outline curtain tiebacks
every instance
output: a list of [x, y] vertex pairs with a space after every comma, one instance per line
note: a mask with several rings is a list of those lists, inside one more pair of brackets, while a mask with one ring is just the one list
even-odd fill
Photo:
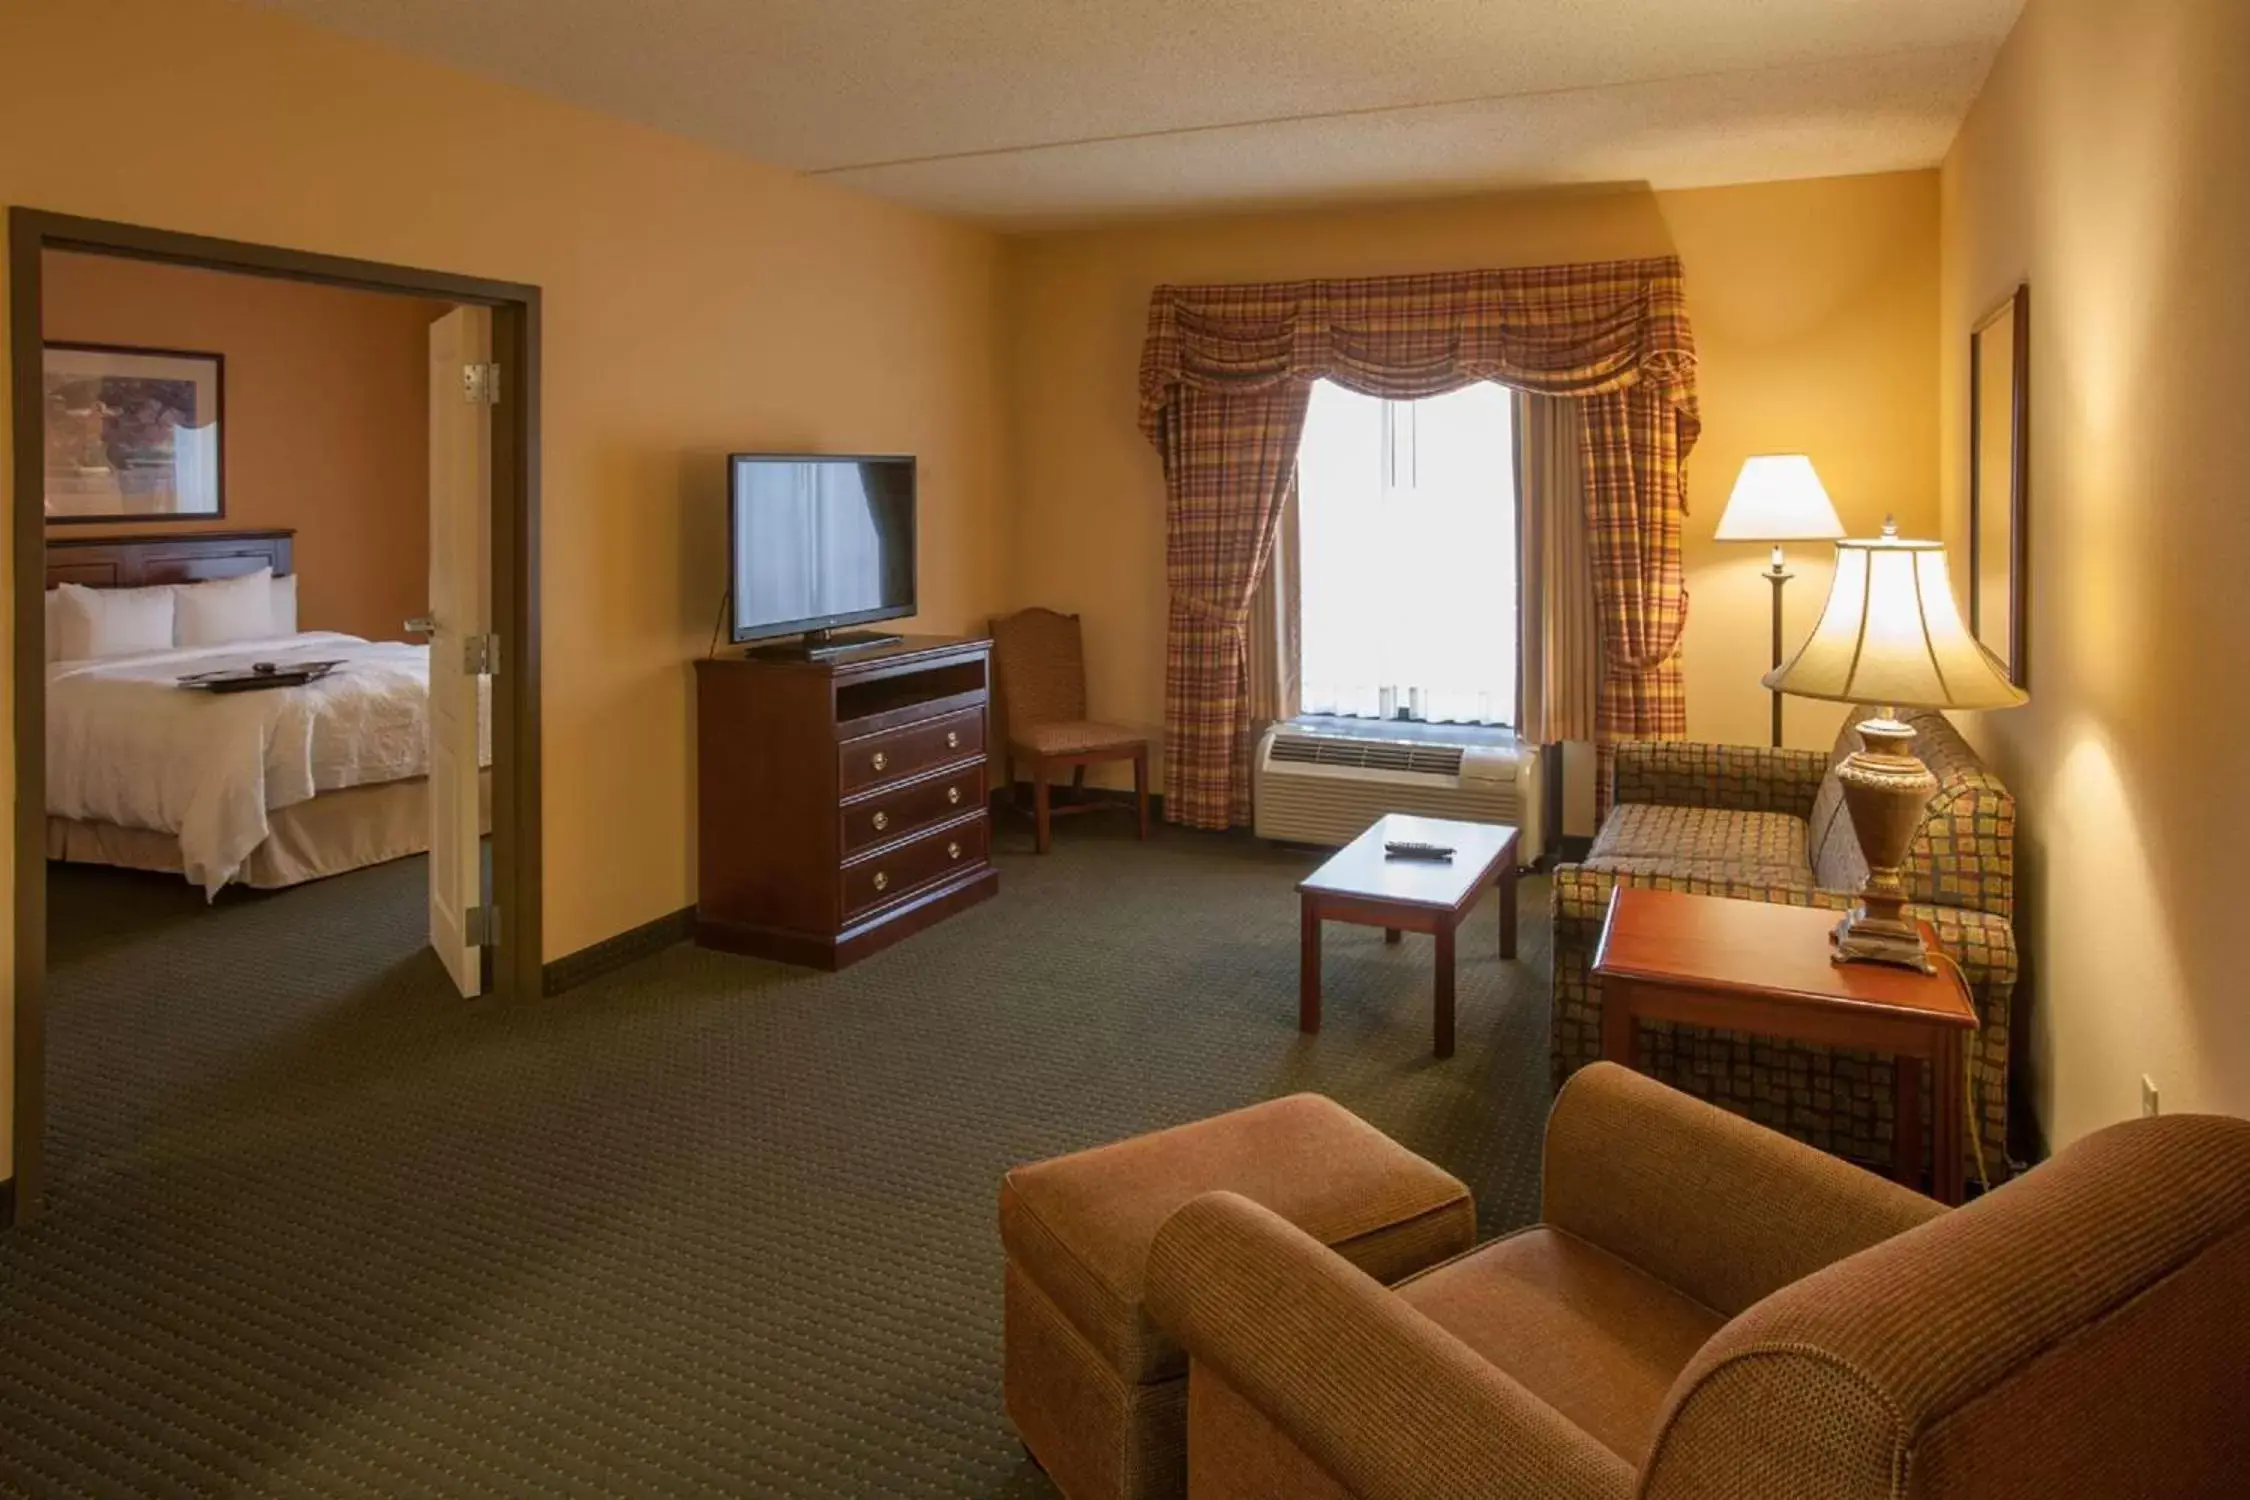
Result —
[[1238, 633], [1247, 630], [1249, 614], [1247, 608], [1230, 611], [1191, 595], [1174, 592], [1170, 598], [1171, 607], [1181, 613]]
[[1687, 613], [1683, 602], [1678, 621], [1670, 639], [1661, 649], [1644, 654], [1637, 654], [1621, 649], [1606, 639], [1602, 641], [1600, 656], [1603, 675], [1621, 678], [1638, 678], [1653, 672], [1679, 656], [1684, 638]]
[[1678, 658], [1679, 654], [1676, 644], [1674, 649], [1645, 662], [1638, 660], [1619, 660], [1605, 652], [1600, 663], [1601, 674], [1606, 677], [1622, 680], [1630, 680], [1645, 677]]

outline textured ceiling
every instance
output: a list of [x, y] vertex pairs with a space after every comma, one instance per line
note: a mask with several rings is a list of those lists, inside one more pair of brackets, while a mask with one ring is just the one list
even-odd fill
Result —
[[258, 0], [315, 22], [915, 205], [1011, 224], [1185, 207], [1592, 181], [1688, 186], [1925, 166], [1940, 158], [2023, 0], [473, 0]]

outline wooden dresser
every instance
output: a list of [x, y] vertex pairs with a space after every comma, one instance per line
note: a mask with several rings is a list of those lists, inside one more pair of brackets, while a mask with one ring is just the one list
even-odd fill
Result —
[[982, 638], [908, 637], [897, 644], [815, 661], [723, 657], [697, 661], [699, 877], [696, 940], [705, 946], [823, 968], [840, 968], [994, 894], [999, 876], [989, 863], [988, 773], [990, 641]]

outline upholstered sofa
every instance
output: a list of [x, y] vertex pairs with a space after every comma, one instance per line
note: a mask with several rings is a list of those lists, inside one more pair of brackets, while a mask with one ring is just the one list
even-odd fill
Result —
[[[1844, 910], [1866, 872], [1833, 767], [1860, 743], [1852, 726], [1872, 713], [1863, 707], [1849, 714], [1832, 752], [1679, 742], [1635, 742], [1616, 746], [1610, 810], [1585, 861], [1558, 867], [1552, 885], [1554, 953], [1551, 1055], [1556, 1084], [1601, 1055], [1602, 994], [1592, 966], [1611, 892], [1620, 883]], [[1992, 1182], [2005, 1177], [2008, 1074], [2017, 951], [2012, 930], [2015, 809], [2012, 796], [1941, 714], [1908, 712], [1918, 735], [1913, 747], [1938, 779], [1905, 874], [1915, 915], [1928, 919], [1970, 986], [1981, 1024], [1970, 1045], [1973, 1129], [1966, 1143], [1968, 1181], [1977, 1182], [1979, 1154]], [[1871, 1164], [1891, 1160], [1892, 1067], [1889, 1058], [1695, 1028], [1643, 1023], [1641, 1065], [1658, 1078], [1823, 1149]]]
[[1187, 1500], [1811, 1500], [2214, 1499], [2241, 1495], [2250, 1464], [2250, 1356], [2240, 1332], [2250, 1313], [2250, 1121], [2196, 1114], [2128, 1121], [2076, 1141], [2034, 1172], [1955, 1210], [1610, 1064], [1577, 1073], [1556, 1101], [1546, 1137], [1540, 1222], [1387, 1287], [1270, 1210], [1232, 1192], [1203, 1193], [1179, 1208], [1155, 1235], [1144, 1280], [1148, 1312], [1187, 1353]]

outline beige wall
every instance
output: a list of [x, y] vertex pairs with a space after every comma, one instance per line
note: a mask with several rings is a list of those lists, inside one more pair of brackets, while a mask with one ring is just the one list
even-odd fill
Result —
[[[1155, 284], [1399, 273], [1679, 253], [1700, 352], [1704, 436], [1692, 460], [1687, 555], [1692, 603], [1686, 650], [1691, 734], [1703, 738], [1764, 743], [1769, 701], [1756, 680], [1767, 664], [1769, 604], [1764, 548], [1720, 547], [1709, 541], [1742, 458], [1758, 451], [1811, 452], [1851, 531], [1869, 533], [1892, 511], [1910, 531], [1934, 526], [1937, 174], [1923, 172], [1672, 193], [1628, 189], [1555, 192], [1301, 213], [1148, 222], [1010, 241], [1007, 252], [1010, 402], [1016, 487], [1008, 576], [1011, 599], [1082, 612], [1095, 712], [1161, 732], [1164, 657], [1163, 496], [1159, 461], [1136, 429], [1137, 363], [1148, 295]], [[1827, 564], [1816, 547], [1798, 549], [1788, 611], [1791, 632], [1808, 630], [1826, 590]], [[1826, 746], [1841, 712], [1799, 701], [1788, 707], [1791, 742]]]
[[428, 324], [447, 304], [106, 257], [49, 252], [43, 260], [43, 334], [48, 338], [223, 354], [224, 517], [206, 522], [50, 523], [49, 538], [291, 528], [301, 629], [339, 630], [376, 639], [397, 639], [402, 621], [426, 610], [428, 554]]
[[994, 357], [998, 248], [991, 236], [221, 0], [79, 0], [0, 7], [0, 202], [531, 283], [545, 288], [543, 487], [547, 953], [563, 954], [683, 906], [693, 897], [691, 658], [705, 649], [723, 585], [720, 457], [732, 447], [916, 452], [923, 461], [922, 627], [963, 628], [999, 604], [1003, 464]]
[[2243, 797], [2243, 681], [2250, 654], [2250, 444], [2241, 410], [2250, 307], [2240, 288], [2250, 257], [2250, 7], [2237, 0], [2179, 0], [2127, 7], [2110, 0], [2031, 0], [1943, 168], [1942, 399], [1946, 535], [1956, 549], [1966, 545], [1966, 333], [1977, 316], [2026, 279], [2031, 293], [2030, 705], [1967, 725], [2021, 798], [2019, 927], [2028, 966], [2031, 1097], [2053, 1145], [2139, 1112], [2142, 1073], [2160, 1086], [2164, 1109], [2250, 1113], [2250, 1018], [2238, 948], [2250, 802]]

